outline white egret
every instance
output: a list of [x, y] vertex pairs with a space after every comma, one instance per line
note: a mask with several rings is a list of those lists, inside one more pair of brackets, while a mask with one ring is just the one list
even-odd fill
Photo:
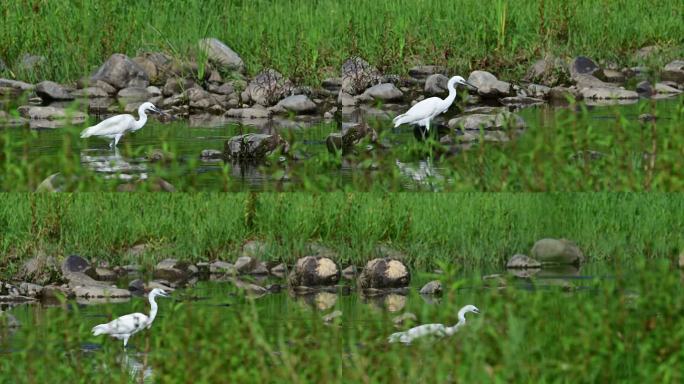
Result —
[[460, 76], [455, 76], [449, 79], [447, 86], [449, 93], [445, 100], [438, 97], [431, 97], [417, 103], [413, 106], [404, 114], [396, 116], [393, 120], [395, 128], [403, 124], [414, 124], [425, 127], [428, 134], [430, 127], [430, 121], [435, 117], [447, 111], [456, 98], [457, 93], [455, 87], [456, 84], [469, 86], [475, 89], [478, 88], [468, 82]]
[[134, 313], [122, 316], [108, 323], [98, 325], [92, 328], [92, 334], [95, 336], [107, 334], [117, 339], [123, 340], [124, 349], [130, 337], [141, 330], [150, 328], [156, 316], [158, 308], [155, 298], [157, 296], [168, 297], [168, 294], [163, 290], [159, 288], [155, 288], [148, 294], [149, 302], [151, 307], [149, 316], [141, 313]]
[[135, 120], [134, 116], [127, 114], [116, 115], [106, 119], [101, 122], [82, 131], [81, 138], [85, 138], [93, 136], [101, 137], [111, 139], [110, 148], [115, 147], [123, 135], [130, 131], [132, 132], [141, 129], [147, 121], [147, 112], [162, 114], [165, 113], [148, 101], [139, 106], [138, 111], [139, 119]]
[[394, 333], [388, 337], [388, 341], [391, 343], [400, 342], [405, 344], [409, 344], [415, 339], [429, 335], [439, 336], [440, 337], [453, 335], [456, 332], [466, 323], [465, 314], [471, 312], [478, 314], [480, 313], [479, 309], [473, 305], [466, 305], [459, 310], [458, 315], [458, 323], [453, 326], [449, 327], [442, 324], [426, 324], [414, 327], [406, 331]]

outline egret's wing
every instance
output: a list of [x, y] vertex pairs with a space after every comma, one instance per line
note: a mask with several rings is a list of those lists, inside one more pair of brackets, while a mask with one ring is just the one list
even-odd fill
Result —
[[87, 128], [81, 133], [81, 137], [100, 136], [113, 135], [122, 133], [132, 128], [135, 121], [135, 119], [132, 115], [126, 114], [121, 115], [116, 115], [104, 120], [96, 125]]
[[405, 116], [410, 117], [412, 121], [417, 121], [422, 120], [431, 116], [436, 113], [437, 110], [443, 101], [443, 100], [437, 97], [432, 97], [421, 101], [417, 103], [408, 110], [404, 115]]
[[407, 331], [407, 337], [411, 340], [429, 335], [443, 336], [445, 333], [445, 326], [441, 324], [427, 324], [415, 327]]
[[106, 324], [99, 325], [100, 329], [105, 333], [112, 335], [121, 334], [130, 334], [139, 331], [147, 326], [149, 317], [141, 313], [134, 313], [119, 317]]

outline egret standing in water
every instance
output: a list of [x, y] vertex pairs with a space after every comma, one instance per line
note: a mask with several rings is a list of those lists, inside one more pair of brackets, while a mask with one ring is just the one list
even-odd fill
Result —
[[163, 290], [159, 288], [155, 288], [148, 294], [149, 302], [151, 307], [149, 316], [141, 313], [134, 313], [122, 316], [108, 323], [98, 325], [92, 328], [92, 332], [94, 336], [107, 334], [117, 339], [123, 340], [124, 349], [130, 337], [141, 330], [150, 328], [156, 316], [158, 308], [155, 298], [157, 296], [168, 297], [168, 294]]
[[106, 138], [111, 140], [109, 147], [114, 148], [125, 133], [136, 131], [142, 128], [147, 121], [147, 112], [161, 114], [165, 113], [148, 101], [139, 106], [138, 111], [139, 119], [135, 120], [134, 116], [127, 114], [116, 115], [104, 120], [96, 125], [86, 128], [81, 134], [81, 138], [85, 138], [93, 136]]
[[459, 322], [450, 328], [442, 324], [426, 324], [415, 327], [403, 332], [398, 332], [389, 336], [388, 341], [391, 343], [400, 342], [405, 344], [409, 344], [415, 339], [429, 335], [439, 336], [440, 337], [453, 335], [456, 332], [466, 323], [465, 314], [471, 312], [478, 314], [480, 313], [479, 309], [473, 305], [466, 305], [459, 310], [458, 315]]
[[425, 127], [428, 134], [430, 129], [430, 123], [433, 118], [447, 111], [456, 98], [457, 93], [455, 87], [456, 84], [468, 86], [474, 89], [478, 88], [469, 83], [460, 76], [453, 76], [448, 82], [447, 86], [449, 93], [445, 100], [438, 97], [431, 97], [417, 103], [413, 106], [405, 113], [394, 118], [393, 121], [395, 128], [403, 124], [414, 124]]

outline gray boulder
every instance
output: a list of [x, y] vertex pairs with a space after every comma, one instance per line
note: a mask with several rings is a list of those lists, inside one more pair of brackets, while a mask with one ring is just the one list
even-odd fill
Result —
[[317, 108], [316, 104], [312, 101], [305, 95], [292, 95], [280, 101], [277, 105], [285, 110], [299, 114], [303, 114], [314, 113]]
[[587, 57], [583, 56], [576, 56], [569, 64], [569, 70], [570, 76], [574, 79], [578, 75], [590, 75], [599, 78], [603, 78], [603, 73], [601, 69], [594, 61]]
[[214, 160], [223, 158], [223, 154], [224, 153], [219, 150], [210, 149], [206, 149], [201, 151], [200, 158], [203, 160]]
[[209, 266], [209, 270], [210, 274], [235, 274], [237, 271], [234, 265], [230, 263], [223, 261], [213, 261]]
[[582, 97], [585, 99], [601, 100], [618, 99], [636, 99], [640, 96], [634, 91], [617, 88], [583, 88], [581, 91]]
[[131, 292], [126, 289], [122, 289], [114, 287], [92, 286], [76, 286], [73, 290], [75, 296], [79, 298], [84, 298], [88, 299], [97, 298], [127, 298], [131, 297]]
[[393, 101], [402, 99], [403, 94], [394, 84], [390, 83], [382, 83], [384, 84], [379, 84], [366, 89], [363, 95], [371, 98], [375, 100], [388, 101]]
[[549, 96], [551, 89], [551, 88], [543, 85], [535, 84], [529, 84], [527, 87], [527, 92], [528, 96], [539, 99], [547, 99]]
[[526, 127], [526, 123], [519, 115], [508, 112], [501, 112], [495, 115], [487, 114], [473, 114], [461, 116], [450, 120], [448, 123], [449, 128], [453, 129], [474, 130], [478, 130], [482, 129], [487, 130], [499, 130], [507, 127], [513, 129], [522, 129]]
[[604, 69], [603, 72], [603, 76], [605, 81], [611, 83], [623, 83], [626, 81], [626, 77], [624, 73], [620, 71], [608, 69]]
[[215, 38], [207, 38], [200, 40], [199, 45], [201, 50], [207, 55], [210, 60], [218, 66], [225, 69], [243, 72], [245, 68], [244, 62], [240, 56], [223, 42]]
[[448, 92], [448, 77], [442, 74], [437, 73], [429, 76], [425, 81], [424, 89], [424, 93], [428, 95], [440, 95], [444, 94]]
[[569, 98], [576, 100], [582, 100], [582, 94], [574, 88], [570, 88], [566, 87], [556, 86], [551, 89], [548, 96], [550, 100], [557, 102], [567, 102]]
[[105, 268], [95, 267], [97, 268], [91, 268], [87, 270], [86, 274], [96, 280], [101, 281], [115, 281], [118, 279], [118, 275], [113, 270]]
[[50, 81], [44, 81], [37, 84], [35, 88], [36, 94], [44, 101], [51, 101], [72, 100], [75, 98], [62, 86], [54, 82]]
[[85, 122], [86, 114], [79, 111], [68, 111], [61, 108], [50, 106], [22, 106], [17, 109], [19, 113], [22, 117], [33, 120], [62, 121], [66, 123], [68, 121], [72, 124], [80, 124]]
[[275, 151], [279, 149], [286, 154], [289, 147], [287, 142], [278, 135], [261, 134], [253, 133], [246, 134], [235, 136], [225, 142], [224, 151], [224, 157], [233, 160], [260, 160], [265, 158]]
[[637, 93], [646, 96], [650, 96], [656, 93], [653, 87], [649, 81], [644, 80], [638, 83], [635, 88]]
[[407, 267], [400, 261], [387, 258], [376, 258], [368, 262], [359, 276], [358, 281], [358, 286], [362, 289], [381, 289], [407, 287], [410, 281], [410, 273]]
[[74, 97], [95, 98], [105, 98], [110, 95], [106, 91], [99, 87], [86, 87], [81, 89], [76, 90], [71, 93]]
[[341, 89], [342, 85], [342, 78], [327, 78], [322, 81], [321, 86], [324, 92], [328, 95], [337, 95]]
[[40, 285], [47, 285], [51, 283], [56, 283], [61, 281], [62, 279], [60, 268], [58, 263], [55, 258], [41, 254], [31, 258], [24, 263], [16, 276], [16, 279]]
[[438, 280], [434, 280], [427, 283], [421, 288], [420, 293], [422, 295], [441, 295], [442, 293], [442, 285], [440, 281]]
[[149, 79], [146, 73], [140, 66], [123, 54], [113, 54], [95, 73], [91, 78], [91, 81], [101, 80], [118, 89], [129, 87], [147, 87], [149, 84]]
[[519, 108], [537, 105], [544, 104], [544, 100], [530, 97], [514, 96], [512, 97], [508, 97], [500, 99], [499, 98], [499, 102], [503, 105], [509, 107], [515, 107]]
[[419, 80], [423, 80], [427, 82], [429, 78], [435, 75], [439, 74], [443, 75], [446, 74], [446, 68], [441, 66], [433, 65], [419, 65], [421, 66], [416, 66], [412, 68], [408, 71], [410, 77]]
[[25, 93], [31, 92], [35, 89], [34, 85], [20, 81], [13, 80], [7, 79], [0, 79], [0, 96], [5, 96], [16, 97]]
[[472, 71], [468, 78], [468, 82], [478, 88], [478, 94], [484, 98], [495, 98], [508, 96], [512, 94], [512, 88], [510, 83], [504, 82], [499, 80], [492, 74], [486, 71]]
[[505, 268], [515, 269], [540, 268], [542, 263], [525, 255], [521, 254], [515, 254], [507, 263]]
[[186, 261], [181, 261], [174, 259], [166, 259], [159, 262], [156, 266], [154, 272], [154, 278], [167, 280], [171, 282], [176, 282], [186, 280], [198, 273], [197, 267]]
[[531, 251], [531, 256], [535, 259], [544, 264], [570, 264], [577, 265], [584, 261], [584, 256], [582, 252], [576, 244], [566, 239], [558, 239], [547, 238], [536, 241]]
[[663, 70], [661, 76], [663, 81], [672, 81], [680, 84], [684, 84], [684, 60], [674, 60], [666, 65]]
[[289, 286], [305, 286], [309, 287], [334, 285], [339, 281], [341, 273], [335, 262], [329, 258], [321, 256], [307, 256], [298, 259], [288, 278]]
[[541, 84], [550, 87], [568, 84], [570, 77], [569, 72], [563, 60], [553, 56], [548, 56], [543, 59], [536, 61], [529, 69], [524, 78], [524, 80], [528, 82]]
[[162, 95], [169, 97], [175, 95], [182, 93], [195, 86], [195, 82], [191, 79], [188, 79], [172, 77], [167, 79], [162, 89]]
[[262, 108], [232, 108], [225, 112], [225, 117], [230, 117], [244, 119], [267, 119], [271, 117], [272, 112], [266, 109]]
[[655, 92], [658, 94], [678, 94], [682, 93], [682, 90], [680, 90], [669, 85], [659, 82], [655, 84]]
[[361, 94], [369, 87], [374, 84], [376, 84], [381, 77], [378, 70], [363, 59], [359, 57], [351, 57], [342, 64], [341, 71], [342, 82], [341, 87], [341, 91], [353, 96]]
[[292, 83], [276, 70], [272, 69], [266, 69], [254, 77], [249, 83], [244, 92], [247, 99], [262, 106], [268, 107], [276, 104], [282, 99], [290, 94], [293, 89]]
[[128, 285], [128, 290], [132, 292], [140, 293], [144, 293], [145, 287], [143, 280], [139, 279], [135, 279], [131, 281], [130, 281]]
[[122, 88], [117, 94], [118, 99], [123, 99], [127, 102], [146, 101], [152, 96], [146, 88], [140, 87], [130, 87], [126, 88]]

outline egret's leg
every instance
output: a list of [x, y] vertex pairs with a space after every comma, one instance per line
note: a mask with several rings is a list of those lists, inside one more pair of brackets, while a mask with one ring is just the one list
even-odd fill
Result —
[[119, 141], [122, 136], [121, 134], [117, 135], [116, 134], [114, 141], [114, 147], [116, 147], [117, 146]]
[[123, 340], [123, 345], [124, 349], [126, 348], [129, 337], [124, 337]]
[[109, 144], [109, 148], [112, 149], [114, 148], [114, 140], [112, 140]]

